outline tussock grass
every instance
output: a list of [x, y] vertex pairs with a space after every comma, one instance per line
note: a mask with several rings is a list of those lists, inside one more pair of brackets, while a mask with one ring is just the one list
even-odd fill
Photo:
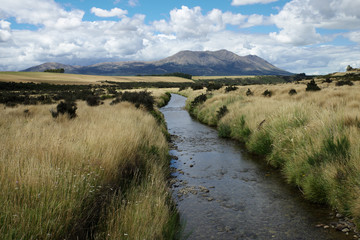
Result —
[[126, 235], [128, 239], [169, 239], [176, 231], [175, 225], [176, 215], [172, 206], [167, 186], [168, 160], [167, 155], [168, 151], [166, 139], [155, 119], [148, 113], [126, 102], [111, 106], [107, 104], [94, 108], [87, 106], [85, 102], [78, 103], [77, 118], [69, 120], [65, 115], [53, 120], [49, 111], [50, 106], [37, 106], [12, 108], [0, 108], [0, 183], [1, 188], [0, 203], [0, 239], [54, 239], [75, 238], [121, 239]]
[[[353, 217], [358, 226], [360, 225], [360, 106], [360, 85], [357, 81], [353, 86], [337, 86], [333, 83], [317, 83], [321, 90], [316, 92], [306, 92], [306, 84], [259, 85], [253, 86], [241, 86], [235, 91], [226, 93], [224, 89], [213, 91], [208, 100], [191, 110], [192, 114], [205, 123], [217, 126], [220, 136], [233, 138], [244, 143], [250, 151], [264, 156], [268, 163], [281, 170], [288, 183], [298, 186], [308, 200], [327, 204], [333, 208], [349, 216]], [[217, 122], [215, 117], [220, 106], [226, 106], [229, 112]], [[200, 92], [189, 92], [183, 93], [189, 96], [188, 105]], [[272, 97], [265, 97], [261, 94], [266, 90], [272, 91]], [[254, 94], [246, 97], [246, 92], [249, 87]], [[298, 93], [293, 95], [288, 94], [292, 88]]]

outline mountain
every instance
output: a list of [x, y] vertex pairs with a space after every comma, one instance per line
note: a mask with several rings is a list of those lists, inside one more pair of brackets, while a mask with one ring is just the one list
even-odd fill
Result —
[[55, 63], [47, 63], [24, 70], [22, 71], [43, 71], [47, 69], [60, 68], [64, 68], [66, 73], [90, 74], [99, 75], [148, 75], [163, 74], [177, 72], [181, 72], [197, 76], [225, 76], [248, 75], [291, 75], [291, 73], [276, 67], [263, 59], [255, 55], [241, 56], [226, 50], [221, 50], [217, 51], [182, 51], [174, 55], [158, 61], [142, 62], [138, 61], [126, 62], [110, 62], [100, 63], [88, 66], [74, 66]]
[[78, 66], [75, 66], [67, 65], [59, 63], [53, 62], [49, 62], [37, 66], [31, 67], [22, 71], [29, 72], [42, 72], [48, 69], [57, 69], [64, 68], [67, 73], [69, 73], [75, 71], [77, 71], [75, 70], [82, 67]]

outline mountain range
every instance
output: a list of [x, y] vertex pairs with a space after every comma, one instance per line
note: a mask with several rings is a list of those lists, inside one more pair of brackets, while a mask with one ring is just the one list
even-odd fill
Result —
[[86, 66], [74, 66], [51, 62], [52, 63], [46, 63], [23, 70], [27, 72], [42, 72], [48, 69], [55, 69], [64, 68], [66, 73], [101, 75], [116, 75], [120, 76], [141, 75], [157, 75], [178, 72], [186, 73], [196, 76], [225, 76], [248, 75], [291, 75], [291, 73], [276, 67], [265, 60], [255, 55], [240, 56], [232, 52], [225, 50], [217, 51], [183, 51], [179, 52], [174, 55], [161, 60], [144, 62], [140, 61], [116, 62], [107, 62]]

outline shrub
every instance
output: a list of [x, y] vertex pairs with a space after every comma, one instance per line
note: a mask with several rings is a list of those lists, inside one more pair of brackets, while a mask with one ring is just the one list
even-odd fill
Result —
[[318, 86], [313, 79], [308, 83], [307, 82], [307, 86], [306, 91], [319, 91], [321, 90]]
[[100, 104], [100, 100], [99, 96], [95, 95], [89, 95], [86, 99], [87, 105], [92, 106], [98, 106]]
[[353, 86], [354, 85], [352, 81], [348, 80], [341, 80], [336, 82], [336, 86], [345, 86], [343, 85]]
[[154, 100], [153, 96], [151, 96], [151, 92], [144, 91], [138, 92], [129, 92], [127, 91], [123, 93], [117, 98], [110, 103], [110, 105], [113, 105], [118, 103], [122, 101], [127, 101], [133, 103], [137, 108], [141, 106], [139, 105], [143, 105], [148, 111], [152, 111], [154, 109], [153, 105], [155, 101]]
[[228, 85], [225, 89], [225, 93], [226, 92], [234, 91], [238, 89], [239, 88], [233, 85], [229, 86]]
[[246, 96], [252, 96], [253, 94], [253, 93], [248, 87], [247, 93], [246, 91]]
[[268, 90], [265, 90], [262, 95], [266, 97], [271, 97], [272, 96], [272, 92]]
[[331, 83], [333, 81], [328, 77], [322, 82], [325, 83]]
[[221, 88], [222, 88], [223, 85], [220, 83], [210, 83], [206, 86], [208, 91], [219, 90]]
[[297, 91], [295, 89], [291, 89], [289, 92], [290, 97], [291, 96], [297, 94]]
[[217, 112], [217, 119], [219, 120], [229, 112], [226, 105], [223, 105]]
[[200, 90], [204, 88], [204, 86], [200, 84], [194, 84], [190, 87], [194, 90]]
[[195, 106], [206, 101], [207, 100], [207, 96], [206, 94], [202, 94], [196, 97], [195, 98], [191, 103], [192, 106]]
[[70, 101], [66, 101], [64, 102], [62, 101], [57, 105], [56, 112], [54, 110], [50, 110], [51, 113], [54, 118], [56, 118], [60, 115], [59, 114], [65, 115], [63, 114], [68, 114], [68, 117], [71, 119], [76, 117], [77, 116], [76, 113], [77, 107], [75, 102]]

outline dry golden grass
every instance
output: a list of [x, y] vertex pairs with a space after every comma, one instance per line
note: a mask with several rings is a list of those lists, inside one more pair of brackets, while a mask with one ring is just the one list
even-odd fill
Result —
[[[122, 239], [125, 233], [129, 234], [128, 239], [136, 239], [140, 236], [146, 239], [162, 239], [164, 230], [174, 214], [169, 203], [166, 175], [168, 170], [167, 154], [168, 150], [166, 140], [154, 118], [149, 114], [126, 102], [111, 106], [107, 104], [97, 107], [90, 107], [81, 101], [78, 105], [78, 117], [70, 121], [65, 115], [53, 120], [49, 111], [50, 106], [22, 106], [15, 108], [0, 108], [0, 181], [1, 190], [0, 201], [0, 239], [43, 239], [86, 238], [85, 234], [90, 222], [98, 216], [101, 220], [99, 230], [95, 235], [99, 238]], [[135, 202], [142, 203], [138, 206], [130, 204]], [[102, 226], [102, 222], [110, 223]], [[26, 108], [29, 113], [23, 113]], [[141, 234], [137, 231], [141, 228]]]
[[[245, 142], [248, 149], [253, 152], [264, 155], [270, 164], [281, 169], [287, 181], [301, 188], [304, 193], [305, 197], [313, 201], [325, 203], [345, 214], [354, 217], [355, 223], [360, 224], [360, 104], [360, 82], [354, 82], [354, 86], [335, 86], [335, 83], [321, 83], [317, 84], [323, 89], [318, 92], [305, 92], [306, 84], [290, 84], [268, 85], [240, 86], [238, 90], [227, 93], [222, 89], [214, 92], [206, 102], [192, 109], [192, 113], [199, 119], [205, 123], [218, 126], [219, 134]], [[217, 112], [224, 104], [229, 111], [221, 120], [217, 120]], [[188, 90], [182, 93], [189, 96], [188, 104], [203, 91], [194, 92]], [[272, 97], [265, 97], [261, 94], [266, 90], [272, 91]], [[248, 88], [253, 92], [254, 96], [245, 96]], [[290, 89], [296, 89], [297, 94], [292, 96], [289, 95]]]
[[38, 83], [61, 84], [81, 84], [85, 85], [90, 84], [106, 84], [105, 81], [122, 82], [191, 82], [191, 80], [183, 78], [170, 76], [111, 76], [89, 75], [56, 73], [38, 72], [0, 72], [0, 81], [7, 82], [31, 82]]

